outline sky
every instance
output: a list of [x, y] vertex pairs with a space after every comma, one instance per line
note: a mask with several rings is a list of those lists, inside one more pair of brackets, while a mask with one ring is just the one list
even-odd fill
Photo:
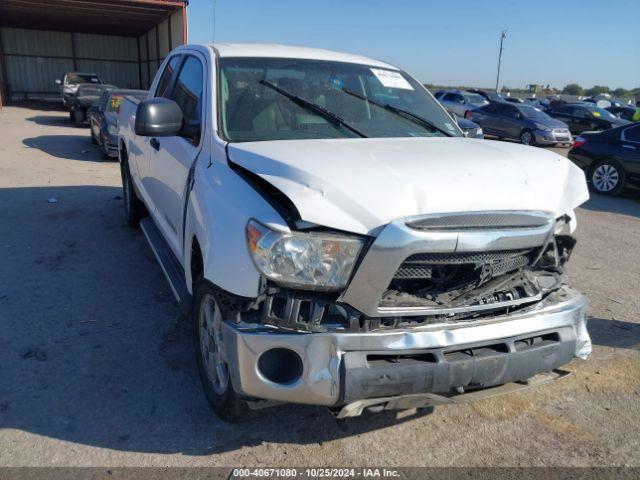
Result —
[[533, 83], [562, 87], [575, 82], [585, 87], [600, 85], [627, 88], [640, 87], [640, 0], [482, 0], [298, 0], [190, 0], [188, 11], [189, 42], [210, 44], [214, 35], [213, 6], [215, 1], [215, 42], [276, 43], [323, 48], [368, 56], [397, 65], [426, 84], [495, 87], [500, 31], [508, 29], [502, 60], [501, 85], [519, 89]]

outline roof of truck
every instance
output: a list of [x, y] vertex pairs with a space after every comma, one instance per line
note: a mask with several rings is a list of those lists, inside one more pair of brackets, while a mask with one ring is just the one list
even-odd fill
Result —
[[391, 69], [397, 70], [397, 67], [387, 63], [362, 56], [343, 53], [322, 49], [274, 44], [261, 44], [217, 43], [209, 46], [217, 50], [220, 57], [260, 57], [304, 59], [334, 61], [360, 64]]

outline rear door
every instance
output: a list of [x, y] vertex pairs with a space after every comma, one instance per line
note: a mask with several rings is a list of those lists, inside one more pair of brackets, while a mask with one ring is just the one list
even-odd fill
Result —
[[583, 107], [578, 106], [574, 106], [573, 108], [574, 126], [575, 124], [576, 133], [580, 133], [584, 131], [590, 131], [597, 130], [600, 123], [593, 115], [591, 111]]
[[640, 125], [634, 125], [623, 130], [621, 134], [623, 167], [628, 176], [628, 180], [636, 185], [640, 185]]
[[475, 110], [474, 109], [470, 119], [479, 124], [482, 128], [485, 134], [492, 135], [497, 135], [498, 127], [497, 125], [499, 121], [497, 117], [499, 104], [493, 103]]
[[452, 92], [444, 94], [443, 101], [446, 109], [450, 111], [455, 113], [460, 116], [464, 116], [465, 111], [464, 104], [464, 98], [460, 94]]
[[504, 135], [511, 138], [519, 138], [523, 126], [522, 116], [517, 108], [513, 105], [508, 104], [500, 105], [501, 113], [501, 123]]
[[573, 107], [569, 106], [562, 106], [552, 111], [552, 117], [553, 117], [567, 124], [569, 128], [572, 133], [578, 133], [578, 127], [575, 121], [573, 113]]
[[167, 96], [179, 105], [184, 115], [183, 129], [180, 135], [171, 137], [155, 138], [150, 139], [150, 158], [149, 162], [150, 176], [154, 184], [151, 194], [153, 203], [156, 209], [155, 220], [178, 259], [182, 259], [182, 247], [183, 217], [185, 209], [185, 202], [188, 195], [191, 171], [202, 145], [203, 130], [205, 125], [203, 111], [205, 90], [206, 64], [204, 57], [196, 52], [185, 54], [184, 55], [176, 78], [169, 87]]

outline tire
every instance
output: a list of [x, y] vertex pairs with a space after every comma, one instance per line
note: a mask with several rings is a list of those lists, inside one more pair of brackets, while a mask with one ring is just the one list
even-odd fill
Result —
[[85, 119], [85, 114], [84, 110], [79, 108], [72, 111], [73, 119], [75, 125], [79, 127], [84, 125]]
[[609, 160], [601, 160], [593, 165], [590, 169], [589, 174], [589, 179], [593, 190], [602, 195], [613, 196], [620, 194], [623, 190], [625, 186], [626, 178], [624, 170], [617, 161]]
[[144, 217], [146, 213], [144, 205], [138, 198], [132, 182], [127, 161], [124, 158], [121, 164], [121, 174], [123, 185], [123, 195], [126, 221], [129, 226], [135, 228], [139, 226], [140, 219]]
[[227, 422], [234, 422], [239, 421], [246, 417], [248, 412], [248, 405], [234, 390], [232, 385], [227, 364], [219, 353], [222, 340], [220, 329], [222, 318], [222, 314], [216, 299], [216, 290], [214, 286], [200, 277], [196, 282], [194, 288], [194, 299], [192, 315], [194, 346], [198, 368], [204, 392], [210, 405], [218, 417]]
[[101, 147], [102, 159], [108, 161], [112, 161], [113, 159], [109, 154], [105, 145], [103, 144]]
[[520, 136], [520, 140], [523, 145], [535, 146], [536, 142], [535, 136], [533, 132], [530, 130], [526, 129], [522, 131]]

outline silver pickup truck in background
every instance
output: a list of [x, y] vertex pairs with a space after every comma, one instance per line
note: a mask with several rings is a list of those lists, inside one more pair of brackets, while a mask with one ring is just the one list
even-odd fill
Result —
[[173, 51], [163, 63], [145, 100], [124, 99], [119, 112], [119, 149], [127, 222], [142, 228], [182, 309], [192, 317], [196, 355], [205, 394], [216, 412], [225, 420], [235, 420], [251, 409], [286, 401], [330, 407], [339, 417], [357, 416], [364, 410], [405, 409], [474, 400], [552, 381], [567, 374], [559, 368], [575, 357], [586, 358], [592, 348], [587, 330], [587, 298], [565, 284], [564, 270], [574, 245], [575, 209], [589, 197], [583, 172], [566, 159], [550, 151], [503, 142], [466, 139], [448, 114], [418, 81], [393, 65], [363, 57], [320, 50], [272, 45], [185, 45]]

